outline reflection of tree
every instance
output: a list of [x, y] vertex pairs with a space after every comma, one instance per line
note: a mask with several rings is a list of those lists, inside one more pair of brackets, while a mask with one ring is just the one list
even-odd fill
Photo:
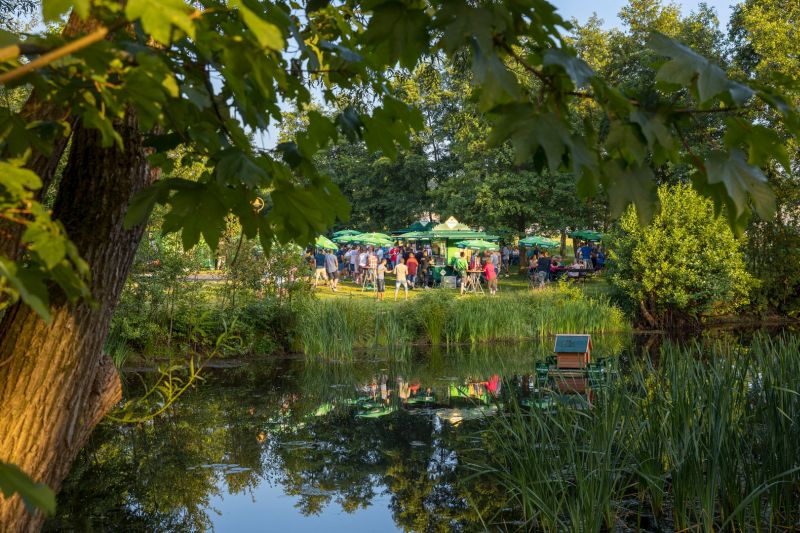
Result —
[[[47, 524], [49, 529], [85, 530], [178, 531], [208, 530], [213, 523], [212, 499], [226, 494], [253, 493], [261, 483], [278, 484], [288, 496], [296, 497], [298, 511], [306, 515], [320, 514], [332, 504], [349, 513], [368, 507], [378, 496], [389, 495], [392, 515], [400, 527], [417, 531], [458, 531], [482, 529], [471, 504], [477, 504], [484, 518], [493, 516], [504, 499], [489, 481], [470, 479], [465, 467], [478, 436], [479, 422], [464, 422], [457, 430], [441, 424], [431, 410], [413, 413], [401, 410], [376, 419], [357, 418], [344, 400], [358, 394], [357, 387], [371, 381], [374, 376], [387, 375], [390, 387], [397, 383], [396, 376], [420, 381], [423, 387], [448, 385], [444, 377], [482, 376], [501, 370], [488, 354], [443, 355], [434, 371], [425, 359], [389, 365], [379, 362], [344, 366], [305, 365], [300, 361], [284, 361], [206, 372], [209, 380], [153, 421], [132, 427], [103, 423], [81, 456], [59, 496], [58, 517]], [[506, 368], [532, 368], [530, 354], [504, 354]], [[317, 409], [326, 404], [335, 406], [331, 412]]]

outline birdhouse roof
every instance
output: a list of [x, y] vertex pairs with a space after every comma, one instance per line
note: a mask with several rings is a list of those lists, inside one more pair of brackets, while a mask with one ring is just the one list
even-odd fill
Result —
[[557, 353], [585, 353], [591, 351], [591, 335], [569, 334], [561, 334], [556, 336], [554, 351]]

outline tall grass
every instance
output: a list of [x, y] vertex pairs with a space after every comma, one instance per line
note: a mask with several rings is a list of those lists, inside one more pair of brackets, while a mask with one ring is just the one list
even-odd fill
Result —
[[658, 367], [648, 360], [633, 363], [625, 378], [601, 391], [590, 410], [561, 406], [550, 412], [538, 410], [526, 411], [511, 402], [509, 412], [494, 422], [484, 435], [488, 446], [487, 461], [473, 467], [481, 474], [499, 480], [508, 491], [510, 504], [519, 510], [529, 530], [595, 532], [625, 524], [638, 529], [644, 516], [652, 523], [645, 530], [669, 528], [686, 531], [752, 531], [797, 530], [800, 521], [800, 338], [758, 338], [748, 350], [723, 345], [680, 347], [669, 344], [662, 349]]
[[560, 333], [602, 333], [628, 331], [629, 327], [621, 311], [607, 300], [587, 298], [580, 290], [567, 287], [560, 287], [531, 293], [502, 295], [493, 298], [472, 296], [456, 298], [446, 291], [431, 291], [407, 302], [381, 302], [359, 299], [335, 299], [313, 300], [300, 311], [296, 333], [306, 354], [336, 359], [349, 357], [355, 349], [385, 347], [392, 349], [412, 343], [449, 344], [472, 343], [539, 338]]

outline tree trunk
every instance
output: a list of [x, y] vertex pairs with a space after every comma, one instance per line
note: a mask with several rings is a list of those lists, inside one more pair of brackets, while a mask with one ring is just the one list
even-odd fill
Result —
[[[144, 225], [129, 230], [123, 229], [123, 220], [130, 198], [151, 183], [155, 176], [150, 170], [135, 116], [131, 112], [116, 127], [124, 142], [124, 152], [116, 148], [100, 148], [100, 134], [77, 125], [67, 166], [61, 181], [54, 209], [54, 217], [63, 223], [68, 234], [91, 267], [90, 287], [96, 305], [84, 302], [69, 304], [61, 292], [53, 289], [51, 299], [52, 323], [48, 325], [26, 305], [16, 305], [7, 312], [0, 327], [0, 460], [16, 464], [36, 481], [46, 483], [56, 491], [67, 474], [74, 459], [96, 425], [121, 396], [119, 377], [110, 359], [102, 353], [110, 320], [131, 267]], [[6, 533], [38, 530], [44, 518], [26, 512], [19, 497], [0, 498], [0, 521]]]
[[[70, 135], [67, 130], [64, 135], [56, 137], [52, 142], [52, 150], [48, 153], [43, 153], [33, 148], [25, 167], [38, 175], [42, 181], [42, 186], [38, 194], [39, 200], [43, 197], [54, 178], [63, 154], [69, 142]], [[75, 120], [64, 107], [61, 102], [55, 102], [51, 100], [43, 100], [34, 88], [20, 111], [21, 118], [27, 123], [42, 122], [57, 122], [62, 120], [68, 123], [70, 130], [75, 126]], [[0, 221], [0, 256], [13, 260], [17, 260], [21, 252], [20, 241], [24, 228], [18, 224], [12, 224], [5, 221]], [[83, 20], [73, 12], [70, 17], [62, 32], [62, 36], [68, 38], [91, 32], [97, 29], [99, 23], [93, 19]]]

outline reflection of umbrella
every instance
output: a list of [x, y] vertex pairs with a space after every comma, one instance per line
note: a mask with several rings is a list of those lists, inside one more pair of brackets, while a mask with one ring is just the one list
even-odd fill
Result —
[[523, 239], [518, 242], [522, 246], [532, 247], [536, 246], [545, 247], [555, 247], [560, 246], [560, 243], [557, 241], [543, 237], [537, 236], [530, 236]]
[[334, 238], [346, 236], [356, 235], [360, 234], [360, 232], [355, 230], [347, 229], [343, 230], [341, 230], [333, 233]]
[[456, 243], [456, 247], [464, 249], [479, 250], [479, 251], [488, 250], [498, 250], [498, 244], [482, 240], [464, 240]]
[[598, 241], [602, 240], [602, 234], [596, 231], [592, 230], [578, 230], [573, 232], [569, 233], [569, 236], [573, 238], [577, 238], [590, 241]]
[[315, 242], [317, 248], [320, 248], [332, 250], [338, 250], [338, 245], [323, 235], [320, 235]]

